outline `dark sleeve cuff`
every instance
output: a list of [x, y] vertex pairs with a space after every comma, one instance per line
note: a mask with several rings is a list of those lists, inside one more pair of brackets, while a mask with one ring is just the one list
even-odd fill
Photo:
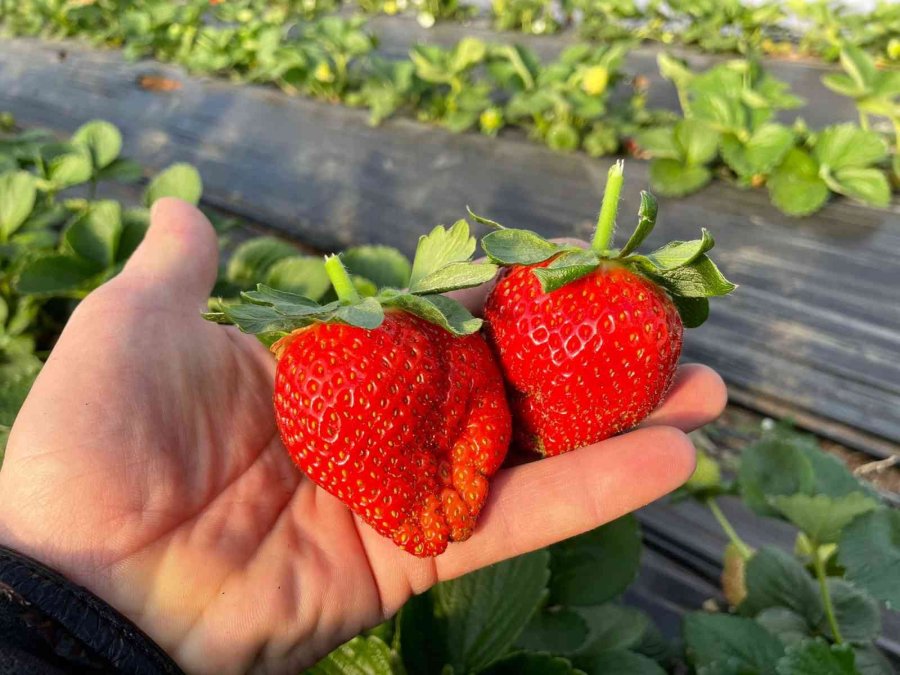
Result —
[[55, 673], [85, 672], [149, 674], [177, 674], [183, 671], [147, 636], [129, 620], [87, 590], [67, 580], [63, 576], [28, 557], [0, 545], [0, 674]]

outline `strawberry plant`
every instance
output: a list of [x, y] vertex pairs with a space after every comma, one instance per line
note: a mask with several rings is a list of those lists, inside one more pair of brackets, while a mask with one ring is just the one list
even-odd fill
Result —
[[656, 225], [657, 201], [643, 191], [637, 228], [621, 250], [611, 247], [620, 190], [623, 182], [623, 167], [620, 161], [611, 168], [591, 248], [553, 243], [528, 230], [502, 228], [485, 236], [482, 245], [492, 263], [510, 267], [491, 292], [485, 304], [486, 328], [508, 384], [518, 446], [550, 457], [592, 444], [635, 426], [656, 407], [670, 388], [682, 347], [683, 328], [700, 326], [709, 315], [708, 297], [726, 295], [734, 289], [707, 254], [715, 242], [705, 229], [698, 240], [672, 243], [645, 256], [634, 252]]
[[[881, 630], [880, 604], [897, 607], [900, 578], [895, 562], [899, 557], [900, 519], [867, 484], [855, 477], [840, 461], [820, 450], [815, 440], [782, 424], [765, 429], [759, 440], [746, 447], [733, 471], [724, 471], [712, 457], [702, 454], [695, 474], [675, 499], [693, 499], [708, 506], [728, 537], [722, 581], [723, 595], [712, 603], [718, 611], [693, 611], [684, 616], [680, 641], [664, 635], [647, 615], [621, 598], [637, 575], [641, 557], [641, 535], [637, 519], [629, 515], [588, 533], [442, 584], [410, 600], [395, 617], [341, 646], [307, 672], [314, 674], [364, 672], [376, 675], [455, 673], [555, 673], [577, 675], [699, 673], [890, 675], [894, 669], [874, 644]], [[786, 521], [798, 529], [794, 554], [772, 547], [752, 548], [741, 538], [719, 504], [728, 501], [730, 509]]]
[[555, 33], [561, 28], [564, 21], [561, 11], [552, 0], [492, 0], [491, 6], [494, 27], [498, 30], [517, 30], [525, 33], [538, 35]]
[[822, 82], [830, 89], [840, 94], [854, 99], [858, 107], [861, 127], [866, 131], [870, 128], [869, 115], [885, 117], [891, 121], [894, 131], [894, 154], [900, 153], [900, 71], [896, 70], [879, 71], [871, 57], [857, 47], [846, 45], [840, 51], [840, 61], [845, 73], [834, 73], [823, 76]]

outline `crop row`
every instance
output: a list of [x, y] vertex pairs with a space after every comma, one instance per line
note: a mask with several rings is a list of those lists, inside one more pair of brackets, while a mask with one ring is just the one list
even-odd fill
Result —
[[[860, 49], [847, 44], [839, 57], [846, 73], [826, 75], [824, 85], [857, 101], [861, 126], [849, 123], [822, 130], [809, 130], [799, 117], [793, 124], [778, 124], [776, 113], [802, 105], [785, 84], [768, 75], [754, 59], [736, 59], [695, 74], [682, 62], [661, 54], [660, 71], [677, 87], [683, 115], [646, 108], [646, 78], [626, 76], [622, 69], [632, 42], [574, 44], [551, 62], [543, 64], [534, 52], [521, 45], [488, 44], [468, 37], [449, 48], [425, 44], [412, 47], [407, 59], [390, 60], [377, 53], [377, 39], [367, 31], [364, 19], [333, 16], [310, 20], [286, 21], [298, 12], [289, 4], [254, 12], [254, 3], [228, 3], [217, 7], [214, 22], [200, 3], [151, 3], [120, 12], [100, 1], [85, 6], [80, 21], [61, 25], [61, 35], [88, 35], [98, 44], [121, 47], [132, 58], [148, 56], [185, 65], [190, 71], [228, 77], [236, 81], [274, 84], [287, 92], [369, 109], [373, 125], [399, 113], [458, 132], [476, 130], [491, 136], [508, 127], [522, 130], [531, 138], [561, 152], [581, 150], [593, 156], [626, 152], [653, 159], [651, 173], [654, 189], [664, 195], [681, 196], [702, 188], [716, 175], [745, 186], [768, 187], [773, 203], [787, 214], [806, 215], [822, 207], [832, 194], [841, 194], [870, 205], [887, 206], [900, 166], [889, 135], [871, 129], [870, 118], [889, 121], [900, 138], [900, 71], [878, 69], [872, 57]], [[6, 30], [26, 34], [32, 29], [16, 23], [18, 14], [6, 14]]]
[[[705, 51], [749, 54], [765, 53], [791, 57], [816, 56], [831, 61], [837, 60], [844, 45], [862, 47], [882, 62], [900, 61], [900, 5], [888, 0], [879, 0], [870, 11], [858, 11], [834, 0], [766, 0], [750, 3], [739, 0], [651, 0], [642, 4], [633, 0], [490, 0], [490, 19], [495, 29], [547, 35], [567, 28], [590, 40], [633, 39], [694, 46]], [[151, 28], [162, 22], [190, 26], [198, 16], [226, 22], [264, 15], [271, 21], [287, 23], [313, 18], [345, 8], [354, 8], [369, 14], [415, 13], [421, 25], [428, 27], [441, 20], [463, 20], [480, 14], [477, 6], [458, 0], [280, 0], [271, 3], [260, 0], [194, 0], [171, 4], [162, 0], [89, 0], [81, 3], [61, 0], [0, 0], [0, 21], [12, 26], [17, 34], [64, 36], [88, 33], [101, 37], [110, 33], [111, 17], [119, 17], [133, 29]]]

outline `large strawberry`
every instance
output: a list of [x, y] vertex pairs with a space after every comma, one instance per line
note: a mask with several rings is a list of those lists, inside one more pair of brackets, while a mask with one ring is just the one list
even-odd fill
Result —
[[328, 257], [325, 267], [340, 300], [325, 305], [263, 286], [243, 295], [248, 304], [227, 307], [207, 317], [263, 336], [277, 358], [274, 400], [277, 425], [287, 451], [302, 471], [320, 486], [337, 497], [369, 525], [415, 556], [434, 556], [444, 551], [449, 541], [468, 539], [488, 493], [488, 481], [505, 458], [511, 435], [511, 421], [501, 375], [485, 339], [478, 331], [482, 322], [440, 292], [480, 284], [496, 274], [496, 265], [467, 262], [476, 247], [464, 220], [447, 230], [440, 226], [420, 240], [408, 290], [384, 289], [374, 297], [361, 298], [338, 257]]
[[591, 249], [555, 244], [530, 231], [506, 229], [478, 216], [479, 221], [501, 228], [483, 238], [483, 248], [493, 263], [509, 266], [489, 296], [485, 308], [487, 330], [509, 385], [518, 445], [550, 457], [593, 443], [636, 425], [658, 405], [670, 387], [681, 351], [683, 328], [700, 325], [708, 316], [708, 297], [730, 293], [735, 287], [722, 276], [707, 254], [715, 242], [704, 228], [700, 240], [672, 243], [646, 256], [633, 253], [655, 225], [657, 206], [651, 194], [642, 191], [638, 227], [621, 250], [610, 248], [623, 173], [620, 161], [611, 170]]

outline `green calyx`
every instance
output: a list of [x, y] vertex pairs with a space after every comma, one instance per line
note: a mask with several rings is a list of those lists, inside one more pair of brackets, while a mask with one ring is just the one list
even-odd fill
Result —
[[337, 322], [368, 329], [378, 328], [383, 321], [385, 309], [396, 309], [413, 314], [438, 325], [455, 335], [466, 335], [479, 331], [482, 321], [472, 315], [459, 303], [441, 294], [450, 291], [480, 285], [496, 276], [498, 266], [492, 263], [478, 263], [470, 261], [477, 245], [466, 220], [459, 220], [452, 227], [437, 226], [428, 234], [420, 238], [413, 263], [408, 289], [381, 287], [374, 296], [362, 297], [338, 255], [326, 256], [325, 269], [338, 300], [322, 304], [301, 295], [278, 290], [259, 283], [257, 290], [241, 293], [242, 303], [221, 306], [219, 311], [205, 313], [203, 318], [218, 323], [236, 325], [241, 331], [258, 335], [265, 343], [270, 344], [296, 330], [317, 323]]
[[533, 265], [550, 261], [547, 265], [533, 270], [544, 292], [550, 293], [593, 272], [601, 265], [612, 261], [648, 278], [666, 291], [675, 304], [686, 327], [697, 327], [705, 321], [709, 312], [708, 297], [726, 295], [737, 287], [725, 278], [707, 254], [714, 247], [714, 239], [704, 227], [698, 240], [674, 241], [646, 255], [635, 252], [652, 231], [656, 223], [658, 208], [656, 200], [649, 192], [642, 191], [637, 226], [622, 249], [612, 248], [618, 203], [624, 179], [623, 162], [619, 160], [610, 170], [596, 229], [590, 248], [552, 242], [531, 231], [508, 228], [470, 212], [473, 219], [496, 229], [483, 238], [482, 246], [490, 261], [500, 266]]

